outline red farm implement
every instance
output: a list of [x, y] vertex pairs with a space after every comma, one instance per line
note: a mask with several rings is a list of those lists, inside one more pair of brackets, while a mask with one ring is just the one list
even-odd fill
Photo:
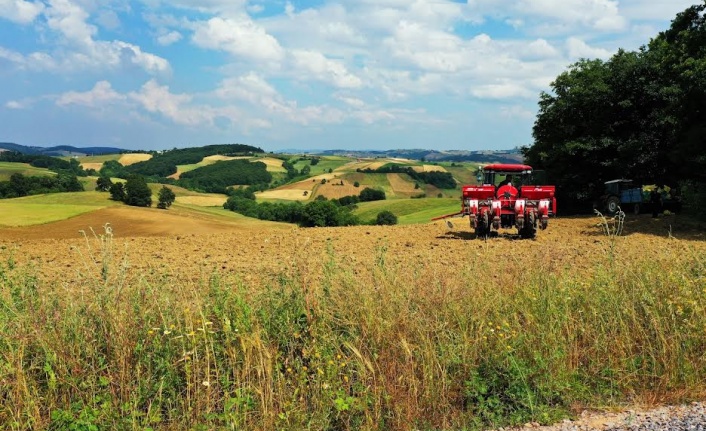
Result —
[[462, 203], [460, 212], [434, 218], [433, 220], [470, 216], [470, 228], [474, 229], [477, 237], [486, 237], [502, 229], [516, 227], [519, 235], [523, 238], [535, 238], [537, 228], [546, 230], [549, 216], [555, 214], [556, 210], [555, 186], [547, 185], [538, 185], [539, 172], [534, 172], [531, 166], [519, 164], [492, 164], [481, 167], [482, 185], [465, 185], [462, 189]]

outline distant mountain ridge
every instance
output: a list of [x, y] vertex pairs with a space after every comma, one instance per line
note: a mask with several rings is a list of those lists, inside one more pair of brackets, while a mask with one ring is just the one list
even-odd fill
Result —
[[24, 154], [35, 155], [58, 156], [84, 156], [110, 154], [129, 152], [129, 150], [113, 147], [77, 147], [64, 145], [49, 147], [26, 146], [14, 143], [0, 142], [0, 151], [3, 150], [15, 151]]
[[[344, 156], [358, 158], [402, 158], [418, 160], [425, 160], [431, 162], [453, 161], [457, 162], [470, 161], [485, 163], [519, 163], [523, 162], [523, 156], [518, 149], [506, 150], [449, 150], [443, 151], [419, 149], [373, 150], [355, 150], [335, 149], [337, 150], [311, 151], [303, 151], [309, 154], [325, 156]], [[26, 146], [14, 143], [0, 142], [0, 151], [5, 150], [16, 151], [23, 154], [55, 156], [83, 156], [126, 153], [136, 151], [113, 147], [77, 147], [64, 145], [49, 147]], [[298, 150], [277, 151], [277, 153], [283, 154], [302, 153]]]
[[431, 162], [451, 161], [460, 162], [465, 161], [507, 163], [522, 163], [523, 157], [518, 149], [508, 150], [481, 150], [477, 151], [465, 150], [449, 150], [445, 151], [414, 149], [398, 149], [396, 150], [382, 150], [378, 151], [366, 150], [355, 151], [347, 150], [328, 150], [312, 153], [317, 155], [342, 156], [364, 158], [402, 158], [418, 160], [425, 160]]

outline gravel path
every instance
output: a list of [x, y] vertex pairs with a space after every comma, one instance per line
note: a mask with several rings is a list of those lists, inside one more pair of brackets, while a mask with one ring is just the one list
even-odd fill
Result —
[[702, 402], [695, 402], [687, 405], [663, 407], [645, 411], [630, 410], [618, 413], [604, 413], [600, 414], [584, 412], [577, 420], [567, 420], [551, 426], [540, 426], [536, 424], [528, 424], [519, 428], [500, 428], [496, 431], [598, 431], [706, 431], [706, 404]]

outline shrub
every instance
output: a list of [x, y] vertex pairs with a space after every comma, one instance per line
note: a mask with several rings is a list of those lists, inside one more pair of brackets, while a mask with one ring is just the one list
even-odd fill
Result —
[[366, 188], [361, 191], [359, 196], [361, 202], [365, 202], [381, 200], [385, 200], [386, 198], [385, 192], [383, 191], [370, 188]]
[[396, 215], [390, 211], [386, 210], [377, 214], [375, 225], [395, 225], [398, 223], [398, 219]]
[[124, 184], [122, 182], [118, 182], [111, 185], [109, 189], [110, 197], [111, 200], [120, 201], [122, 202], [125, 201], [126, 196]]
[[95, 190], [98, 191], [105, 192], [109, 191], [111, 187], [113, 184], [110, 178], [110, 177], [105, 176], [101, 175], [97, 180]]

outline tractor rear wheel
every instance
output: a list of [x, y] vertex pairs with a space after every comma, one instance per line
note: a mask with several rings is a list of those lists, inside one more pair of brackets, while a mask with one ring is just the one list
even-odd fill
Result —
[[530, 212], [527, 214], [524, 226], [520, 233], [521, 238], [527, 239], [531, 239], [535, 238], [536, 234], [536, 221], [534, 212]]
[[489, 219], [487, 211], [485, 211], [479, 215], [475, 232], [477, 238], [484, 238], [488, 236], [489, 232]]
[[607, 214], [612, 216], [613, 215], [614, 215], [619, 211], [620, 207], [620, 201], [618, 197], [616, 196], [611, 196], [607, 198], [605, 205]]

